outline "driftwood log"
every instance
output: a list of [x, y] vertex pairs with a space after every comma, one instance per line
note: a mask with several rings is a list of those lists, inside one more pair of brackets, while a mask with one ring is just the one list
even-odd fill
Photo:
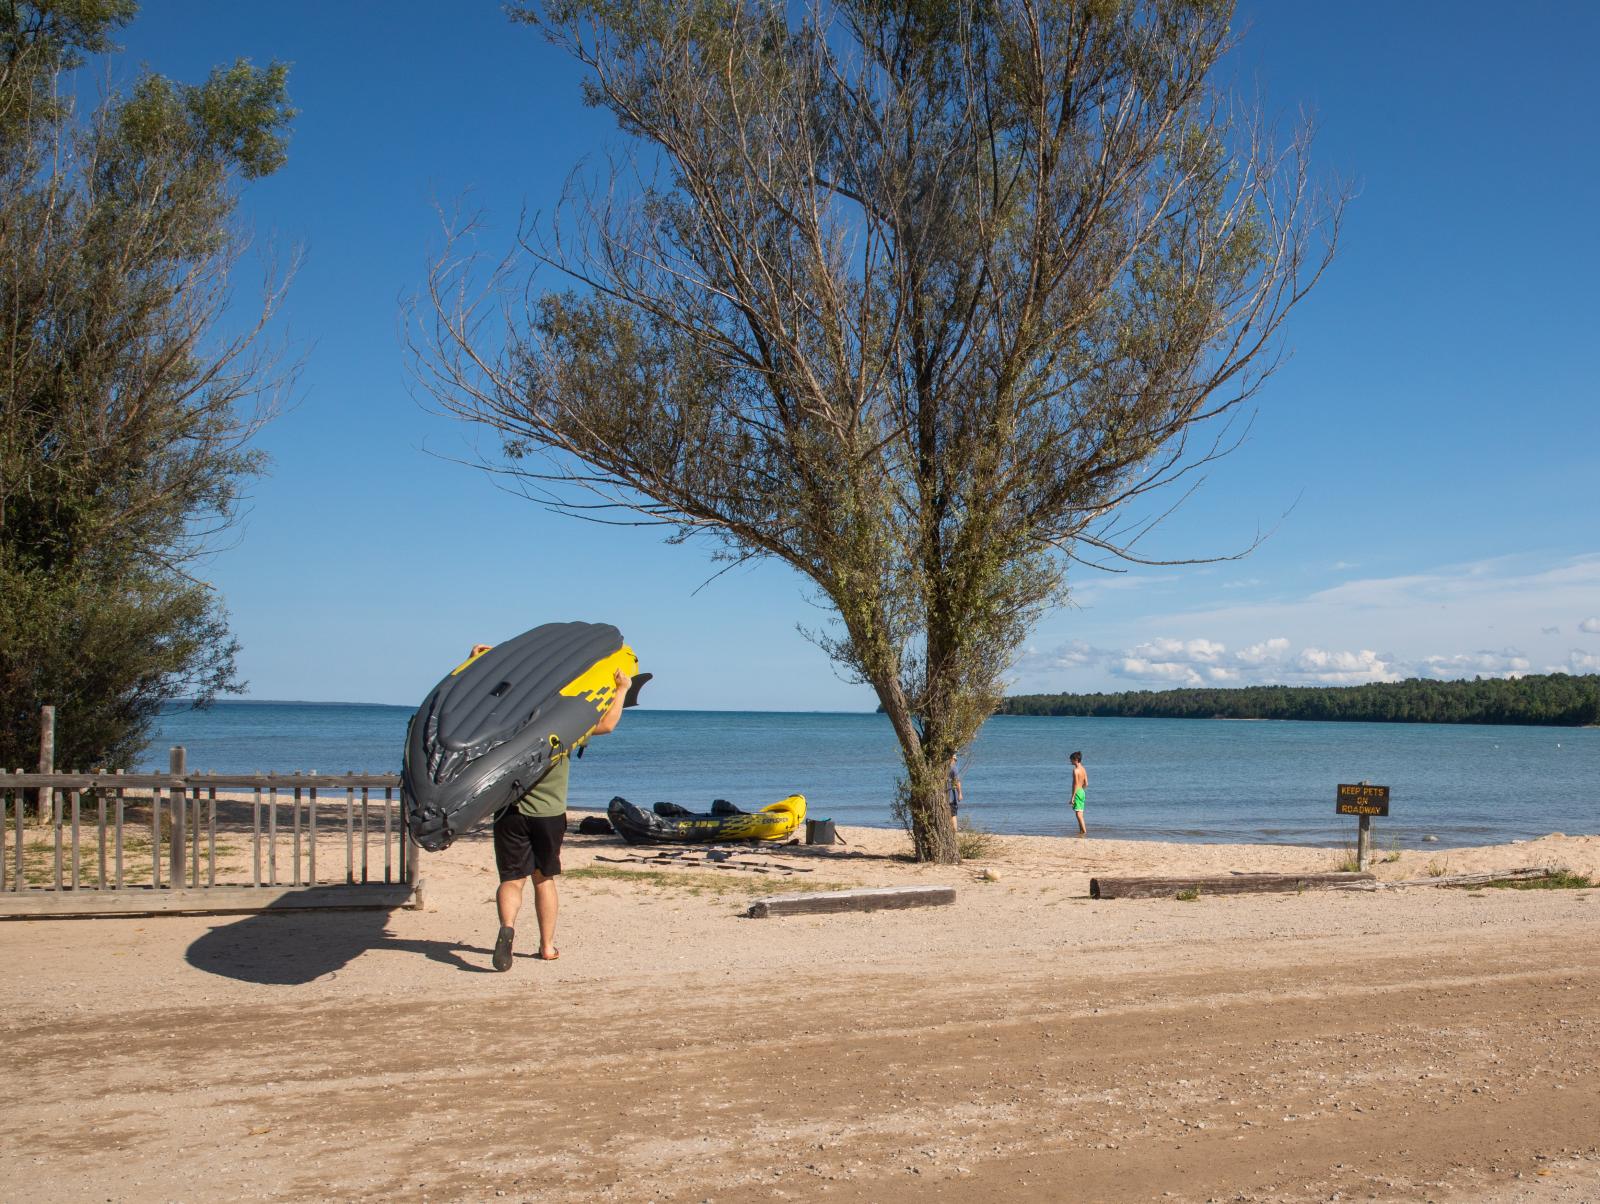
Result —
[[773, 896], [753, 902], [745, 914], [753, 919], [774, 916], [896, 909], [954, 904], [956, 888], [948, 886], [924, 887], [870, 888]]
[[1157, 877], [1097, 877], [1090, 880], [1090, 896], [1095, 899], [1170, 898], [1182, 892], [1194, 891], [1201, 894], [1279, 893], [1334, 889], [1372, 889], [1376, 879], [1372, 873], [1320, 873], [1298, 874], [1243, 873], [1217, 876]]
[[1526, 867], [1517, 869], [1491, 872], [1482, 872], [1381, 882], [1375, 883], [1373, 889], [1395, 889], [1405, 887], [1472, 886], [1504, 881], [1533, 881], [1553, 876], [1556, 871], [1543, 867]]
[[1224, 876], [1169, 878], [1091, 878], [1090, 895], [1097, 899], [1138, 898], [1168, 898], [1185, 891], [1195, 891], [1201, 894], [1228, 894], [1328, 890], [1378, 891], [1414, 887], [1445, 887], [1478, 886], [1504, 881], [1531, 881], [1551, 876], [1555, 872], [1543, 866], [1379, 882], [1372, 873], [1270, 874], [1233, 874]]

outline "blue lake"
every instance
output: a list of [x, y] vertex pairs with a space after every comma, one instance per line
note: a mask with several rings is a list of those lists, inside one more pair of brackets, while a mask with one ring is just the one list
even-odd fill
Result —
[[[1337, 844], [1352, 840], [1356, 821], [1334, 815], [1335, 785], [1364, 780], [1391, 787], [1391, 816], [1372, 821], [1379, 844], [1417, 845], [1425, 834], [1456, 845], [1497, 843], [1554, 832], [1600, 833], [1600, 729], [997, 716], [988, 722], [963, 760], [964, 814], [978, 827], [1006, 833], [1064, 834], [1076, 829], [1065, 803], [1069, 752], [1081, 749], [1090, 775], [1087, 815], [1091, 835], [1139, 839]], [[644, 805], [665, 799], [699, 810], [718, 797], [755, 807], [797, 791], [807, 796], [811, 815], [849, 824], [889, 826], [899, 756], [886, 718], [872, 714], [659, 711], [630, 709], [616, 734], [595, 740], [571, 777], [571, 805], [601, 810], [616, 793]], [[234, 701], [199, 712], [176, 708], [163, 713], [142, 767], [165, 767], [168, 745], [183, 744], [192, 769], [222, 771], [398, 772], [409, 708], [376, 705]]]

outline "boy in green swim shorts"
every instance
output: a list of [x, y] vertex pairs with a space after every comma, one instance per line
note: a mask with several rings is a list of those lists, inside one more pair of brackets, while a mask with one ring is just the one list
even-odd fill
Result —
[[1086, 795], [1087, 773], [1082, 761], [1082, 752], [1075, 751], [1069, 756], [1073, 767], [1073, 784], [1072, 805], [1079, 829], [1080, 837], [1086, 837], [1086, 828], [1084, 816], [1084, 808]]

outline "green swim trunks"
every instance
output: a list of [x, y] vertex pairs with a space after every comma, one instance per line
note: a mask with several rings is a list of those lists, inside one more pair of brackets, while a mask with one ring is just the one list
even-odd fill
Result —
[[1072, 801], [1072, 806], [1075, 811], [1083, 811], [1085, 803], [1085, 789], [1079, 786], [1074, 793]]

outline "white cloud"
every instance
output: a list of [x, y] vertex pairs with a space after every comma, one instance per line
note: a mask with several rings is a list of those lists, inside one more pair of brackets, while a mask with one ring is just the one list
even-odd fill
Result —
[[1518, 677], [1530, 671], [1532, 662], [1518, 650], [1508, 648], [1499, 652], [1485, 651], [1447, 656], [1426, 656], [1408, 666], [1408, 675], [1450, 680], [1471, 676]]
[[[1370, 649], [1342, 650], [1308, 646], [1295, 651], [1289, 638], [1276, 636], [1231, 651], [1223, 642], [1206, 638], [1156, 638], [1122, 650], [1097, 648], [1079, 640], [1048, 652], [1030, 649], [1018, 663], [1018, 676], [1054, 679], [1039, 683], [1039, 688], [1087, 692], [1105, 687], [1101, 682], [1084, 679], [1099, 671], [1122, 681], [1122, 687], [1233, 686], [1263, 684], [1352, 685], [1416, 677], [1450, 680], [1479, 676], [1515, 678], [1532, 671], [1532, 660], [1518, 648], [1448, 654], [1432, 654], [1409, 660]], [[1600, 663], [1600, 655], [1572, 652], [1569, 672], [1593, 672]], [[1545, 671], [1558, 671], [1569, 666], [1553, 666]]]
[[1416, 612], [1427, 608], [1478, 611], [1504, 611], [1523, 605], [1539, 604], [1547, 610], [1581, 597], [1593, 598], [1593, 590], [1600, 585], [1600, 553], [1573, 557], [1555, 566], [1527, 572], [1519, 558], [1505, 557], [1445, 567], [1429, 572], [1385, 578], [1366, 578], [1349, 581], [1308, 596], [1304, 604]]
[[1149, 682], [1165, 682], [1179, 685], [1196, 686], [1202, 684], [1204, 679], [1193, 667], [1175, 662], [1153, 662], [1139, 657], [1128, 657], [1122, 659], [1116, 670], [1120, 675]]
[[1293, 660], [1293, 666], [1304, 680], [1317, 684], [1336, 685], [1399, 680], [1401, 676], [1386, 658], [1371, 650], [1349, 651], [1326, 651], [1316, 648], [1306, 648]]
[[[1593, 607], [1600, 592], [1600, 552], [1553, 559], [1519, 555], [1437, 567], [1406, 575], [1359, 577], [1295, 598], [1279, 590], [1229, 590], [1230, 604], [1176, 608], [1170, 577], [1163, 575], [1148, 597], [1140, 594], [1138, 573], [1118, 580], [1101, 605], [1061, 613], [1059, 633], [1077, 638], [1050, 640], [1048, 619], [1039, 647], [1018, 662], [1032, 689], [1086, 691], [1183, 686], [1269, 684], [1345, 684], [1419, 678], [1513, 677], [1536, 672], [1600, 673], [1600, 616]], [[1584, 634], [1562, 636], [1570, 624]]]
[[1122, 654], [1112, 669], [1116, 675], [1147, 682], [1161, 682], [1185, 685], [1219, 684], [1237, 679], [1238, 673], [1224, 662], [1228, 651], [1222, 643], [1202, 638], [1185, 640], [1159, 638], [1138, 645]]
[[1254, 644], [1240, 650], [1236, 655], [1236, 659], [1241, 666], [1250, 667], [1258, 667], [1279, 662], [1285, 659], [1290, 647], [1290, 640], [1282, 637], [1274, 637], [1262, 642]]
[[1186, 686], [1263, 684], [1268, 683], [1345, 684], [1398, 680], [1402, 675], [1390, 659], [1371, 650], [1331, 651], [1310, 646], [1291, 656], [1291, 643], [1286, 637], [1271, 637], [1230, 653], [1222, 642], [1203, 638], [1187, 639], [1162, 638], [1142, 643], [1115, 658], [1110, 667], [1114, 675], [1146, 684], [1174, 684]]
[[1110, 658], [1121, 654], [1097, 648], [1081, 641], [1073, 641], [1050, 650], [1041, 650], [1030, 647], [1018, 657], [1014, 671], [1018, 677], [1030, 677], [1062, 670], [1076, 670], [1098, 665]]
[[1223, 644], [1206, 639], [1179, 640], [1168, 638], [1160, 638], [1138, 645], [1130, 651], [1130, 656], [1159, 661], [1213, 663], [1227, 651]]

